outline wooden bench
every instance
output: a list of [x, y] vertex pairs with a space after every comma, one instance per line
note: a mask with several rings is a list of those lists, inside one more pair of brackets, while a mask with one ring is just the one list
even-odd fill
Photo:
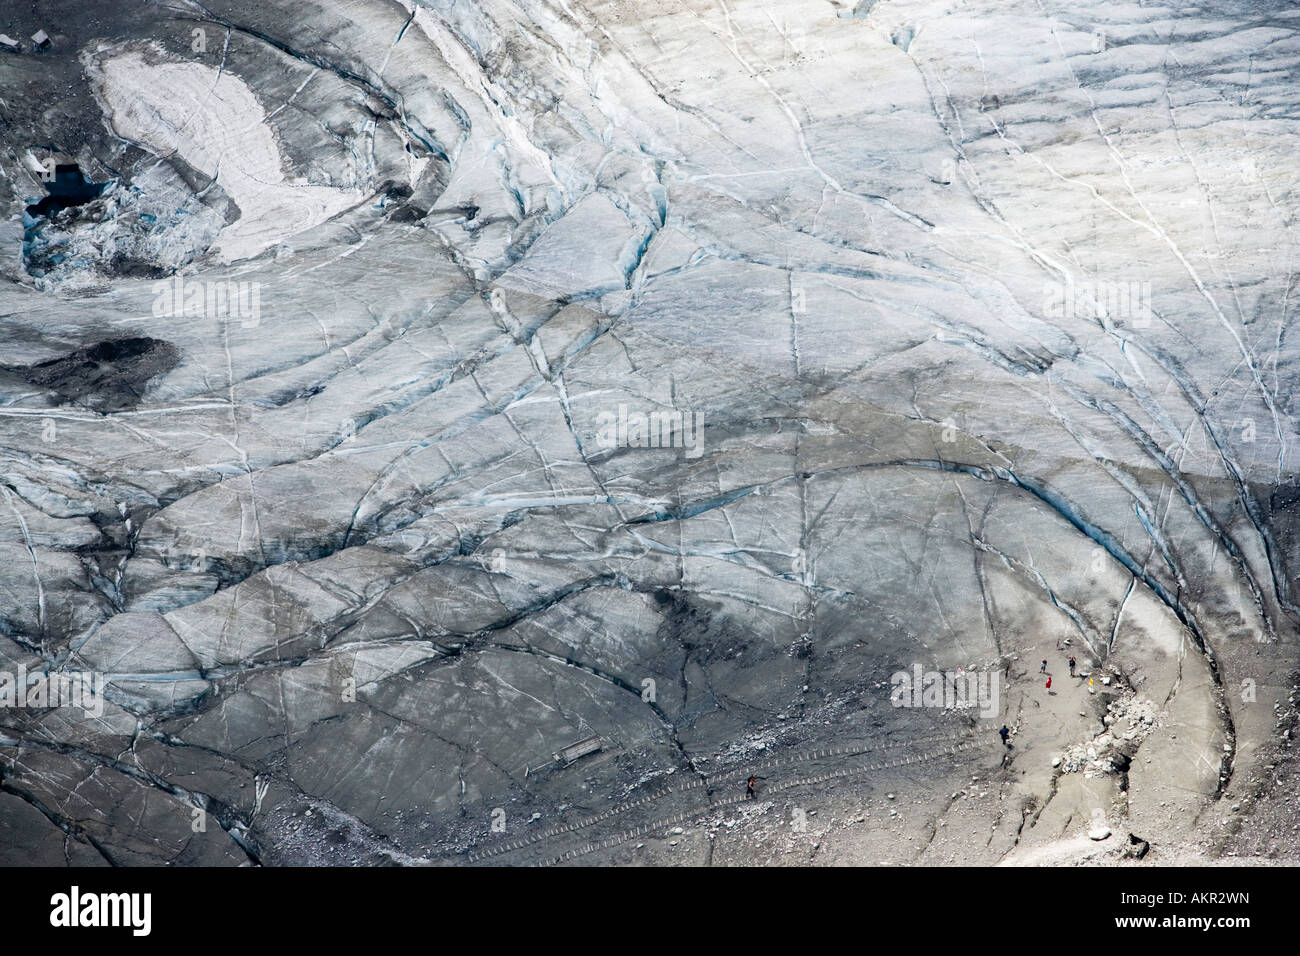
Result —
[[600, 751], [602, 747], [601, 739], [597, 736], [591, 736], [571, 744], [554, 753], [553, 757], [555, 761], [563, 766], [567, 766], [584, 756]]

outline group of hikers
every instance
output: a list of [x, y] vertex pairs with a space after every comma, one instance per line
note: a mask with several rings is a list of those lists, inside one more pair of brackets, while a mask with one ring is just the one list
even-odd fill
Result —
[[[1044, 687], [1050, 691], [1052, 684], [1052, 675], [1047, 671], [1048, 659], [1041, 659], [1040, 673], [1048, 676]], [[1009, 750], [1012, 746], [1009, 742], [1010, 729], [1004, 724], [999, 730], [999, 734], [1005, 747]], [[1068, 665], [1070, 676], [1072, 677], [1076, 676], [1077, 662], [1075, 656], [1071, 655], [1068, 658]]]
[[[1047, 674], [1046, 688], [1050, 690], [1052, 682], [1052, 676], [1047, 671], [1048, 660], [1045, 658], [1041, 660], [1040, 673]], [[1068, 659], [1068, 665], [1071, 677], [1075, 676], [1077, 664], [1075, 657], [1072, 654]]]

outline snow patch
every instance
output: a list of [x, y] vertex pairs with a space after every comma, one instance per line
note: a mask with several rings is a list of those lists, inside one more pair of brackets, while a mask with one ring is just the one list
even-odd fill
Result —
[[212, 248], [223, 262], [249, 258], [287, 237], [317, 225], [363, 200], [361, 192], [286, 180], [282, 156], [264, 110], [249, 87], [231, 72], [202, 64], [158, 61], [138, 50], [87, 58], [87, 66], [114, 133], [164, 158], [176, 155], [204, 176], [212, 177], [239, 208], [240, 218], [222, 230]]

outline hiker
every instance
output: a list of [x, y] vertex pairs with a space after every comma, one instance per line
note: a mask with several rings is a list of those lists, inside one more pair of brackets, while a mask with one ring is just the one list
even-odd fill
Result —
[[1010, 746], [1008, 739], [1010, 731], [1006, 725], [1003, 725], [999, 731], [1003, 743], [1009, 750]]
[[1050, 690], [1052, 682], [1052, 677], [1049, 675], [1045, 685], [1046, 689]]
[[1040, 669], [1040, 673], [1046, 673], [1047, 663], [1048, 663], [1047, 659], [1042, 659]]
[[755, 799], [755, 786], [757, 779], [756, 775], [751, 775], [747, 782], [746, 797], [748, 799]]
[[1068, 660], [1069, 669], [1071, 677], [1074, 677], [1077, 664], [1075, 658], [1072, 654]]

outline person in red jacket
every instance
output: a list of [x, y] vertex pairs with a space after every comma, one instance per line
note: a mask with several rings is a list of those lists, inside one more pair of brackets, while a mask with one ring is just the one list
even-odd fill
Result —
[[1049, 674], [1046, 684], [1046, 689], [1050, 690], [1052, 682], [1051, 676]]

